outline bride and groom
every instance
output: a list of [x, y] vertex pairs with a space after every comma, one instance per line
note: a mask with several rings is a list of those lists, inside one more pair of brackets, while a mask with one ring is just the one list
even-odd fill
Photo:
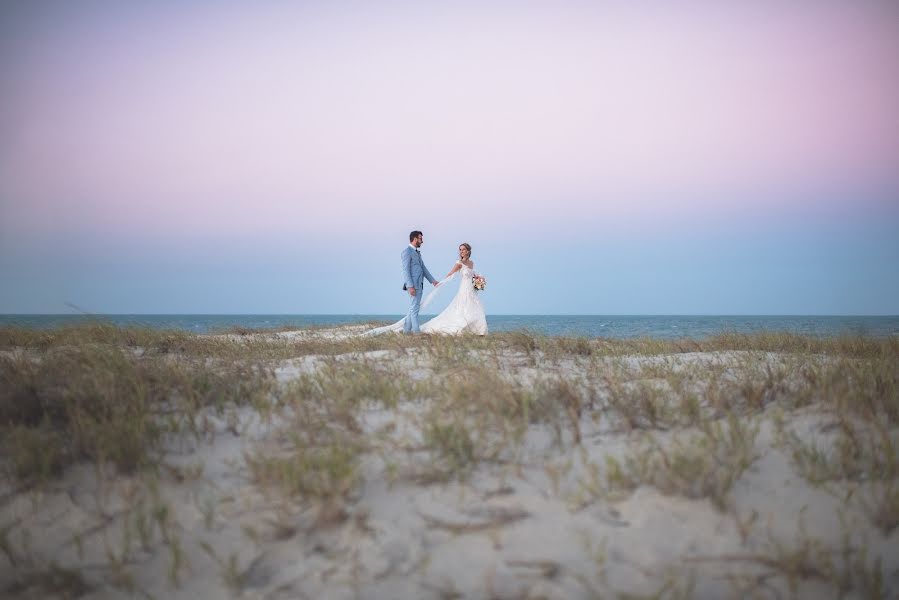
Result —
[[[403, 290], [408, 293], [410, 304], [406, 317], [391, 325], [370, 331], [369, 334], [392, 332], [438, 334], [447, 334], [452, 335], [466, 333], [487, 334], [487, 325], [484, 309], [473, 282], [476, 275], [471, 257], [471, 246], [465, 242], [459, 245], [459, 258], [447, 275], [442, 281], [437, 281], [430, 273], [422, 260], [420, 249], [423, 244], [423, 232], [416, 230], [409, 234], [409, 245], [401, 252], [401, 263], [404, 280]], [[446, 309], [432, 319], [419, 326], [419, 311], [428, 305], [441, 285], [445, 284], [458, 274], [462, 277], [457, 293]], [[423, 299], [424, 283], [425, 278], [436, 287], [427, 298]]]

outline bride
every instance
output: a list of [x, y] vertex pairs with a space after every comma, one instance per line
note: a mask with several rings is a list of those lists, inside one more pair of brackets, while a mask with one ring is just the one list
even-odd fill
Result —
[[[474, 264], [471, 260], [471, 247], [467, 242], [459, 245], [459, 258], [447, 275], [431, 293], [422, 300], [421, 310], [425, 308], [448, 281], [458, 274], [461, 278], [457, 293], [446, 309], [420, 327], [421, 333], [454, 335], [466, 333], [484, 335], [488, 332], [484, 308], [471, 279], [475, 276]], [[405, 318], [393, 324], [368, 331], [365, 335], [373, 335], [391, 332], [402, 333]]]

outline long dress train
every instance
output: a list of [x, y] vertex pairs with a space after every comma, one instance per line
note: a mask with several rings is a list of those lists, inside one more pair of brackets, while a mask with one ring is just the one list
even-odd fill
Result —
[[[478, 293], [473, 286], [472, 279], [475, 274], [474, 268], [465, 265], [460, 261], [456, 262], [462, 267], [455, 275], [460, 275], [459, 287], [455, 296], [448, 306], [441, 313], [419, 327], [422, 333], [453, 335], [468, 333], [486, 335], [488, 331], [484, 308]], [[396, 323], [366, 332], [362, 335], [375, 335], [385, 333], [399, 333], [403, 331], [405, 317]], [[421, 309], [425, 308], [452, 277], [447, 277], [439, 287], [431, 291], [422, 301]]]

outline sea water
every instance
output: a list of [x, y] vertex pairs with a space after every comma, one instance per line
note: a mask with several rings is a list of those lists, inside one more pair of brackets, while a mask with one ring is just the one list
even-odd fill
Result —
[[[828, 336], [847, 334], [880, 337], [899, 335], [899, 316], [801, 316], [639, 315], [487, 315], [488, 326], [491, 332], [522, 330], [548, 335], [620, 338], [702, 338], [721, 333], [751, 333], [763, 331], [782, 331], [805, 335]], [[239, 327], [252, 329], [335, 326], [374, 321], [395, 322], [402, 315], [300, 315], [250, 314], [236, 315], [168, 314], [107, 315], [0, 315], [0, 325], [14, 325], [37, 328], [47, 328], [93, 320], [119, 325], [181, 330], [199, 333], [207, 333]], [[429, 315], [422, 315], [422, 323], [428, 319]]]

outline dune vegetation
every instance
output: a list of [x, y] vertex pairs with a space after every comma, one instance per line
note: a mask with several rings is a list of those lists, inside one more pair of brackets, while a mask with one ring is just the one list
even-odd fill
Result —
[[532, 598], [895, 597], [899, 583], [899, 339], [856, 336], [817, 338], [774, 332], [683, 340], [559, 338], [522, 331], [478, 337], [357, 336], [358, 328], [265, 331], [238, 330], [202, 335], [93, 323], [47, 330], [0, 327], [0, 595], [31, 597], [193, 597]]

